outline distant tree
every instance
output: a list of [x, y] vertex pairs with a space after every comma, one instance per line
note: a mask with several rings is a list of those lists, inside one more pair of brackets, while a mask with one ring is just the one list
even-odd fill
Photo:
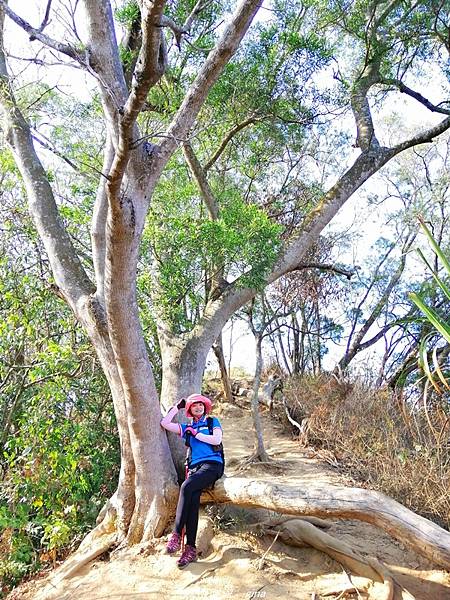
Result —
[[[335, 370], [344, 371], [355, 358], [382, 340], [384, 345], [377, 382], [380, 386], [397, 371], [402, 360], [412, 361], [407, 369], [410, 373], [416, 369], [414, 357], [417, 352], [420, 339], [430, 332], [429, 324], [419, 319], [417, 307], [411, 305], [408, 295], [412, 285], [423, 286], [420, 273], [423, 269], [423, 277], [429, 279], [413, 251], [418, 244], [419, 216], [424, 215], [435, 223], [435, 233], [443, 245], [448, 244], [447, 228], [448, 216], [448, 137], [444, 137], [434, 148], [407, 152], [396, 165], [384, 171], [377, 193], [369, 195], [369, 206], [386, 208], [384, 215], [383, 237], [378, 240], [367, 257], [361, 262], [356, 257], [355, 274], [344, 296], [348, 323], [345, 327], [346, 349]], [[446, 302], [434, 284], [428, 280], [422, 292], [434, 303], [440, 304], [443, 309]]]

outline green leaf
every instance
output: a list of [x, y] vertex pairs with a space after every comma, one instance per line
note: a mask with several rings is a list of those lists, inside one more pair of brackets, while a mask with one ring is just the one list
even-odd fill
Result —
[[428, 379], [439, 394], [441, 391], [439, 387], [434, 380], [429, 364], [428, 359], [427, 343], [430, 337], [430, 335], [423, 337], [420, 343], [419, 348], [419, 363]]
[[438, 285], [442, 290], [449, 300], [450, 300], [450, 289], [438, 275], [428, 261], [421, 250], [417, 248], [417, 252], [430, 271], [434, 279]]
[[444, 254], [442, 250], [426, 225], [423, 218], [419, 218], [420, 223], [422, 228], [427, 236], [430, 244], [436, 254], [439, 258], [442, 264], [445, 268], [450, 277], [450, 263]]
[[409, 294], [410, 299], [412, 300], [425, 315], [428, 319], [442, 336], [450, 343], [450, 327], [432, 308], [427, 306], [421, 297], [416, 293], [414, 292]]

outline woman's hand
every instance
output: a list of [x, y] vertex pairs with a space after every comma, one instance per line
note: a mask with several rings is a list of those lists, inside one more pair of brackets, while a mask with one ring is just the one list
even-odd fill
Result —
[[198, 434], [197, 430], [190, 426], [187, 426], [185, 430], [185, 435], [189, 433], [194, 437]]
[[186, 402], [185, 398], [181, 398], [176, 405], [177, 409], [180, 410], [186, 407]]

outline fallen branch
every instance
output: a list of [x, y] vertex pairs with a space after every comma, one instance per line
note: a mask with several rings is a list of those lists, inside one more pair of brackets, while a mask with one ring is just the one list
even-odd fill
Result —
[[299, 436], [304, 433], [303, 422], [302, 423], [302, 424], [299, 423], [291, 417], [284, 395], [282, 397], [282, 403], [284, 407], [286, 415], [290, 423], [299, 430]]
[[214, 501], [220, 503], [231, 503], [242, 506], [266, 508], [277, 512], [299, 516], [316, 516], [328, 518], [357, 519], [376, 525], [395, 538], [427, 558], [433, 563], [450, 569], [450, 533], [432, 522], [416, 514], [392, 499], [380, 492], [351, 487], [340, 487], [327, 484], [312, 484], [310, 479], [300, 482], [297, 487], [287, 485], [236, 477], [226, 477], [216, 482], [213, 490], [206, 493], [202, 497], [204, 501]]

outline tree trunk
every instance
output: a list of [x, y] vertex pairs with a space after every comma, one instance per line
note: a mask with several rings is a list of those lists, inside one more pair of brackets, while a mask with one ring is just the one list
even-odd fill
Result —
[[300, 334], [298, 322], [297, 318], [295, 313], [293, 313], [291, 318], [292, 324], [293, 339], [292, 362], [292, 370], [294, 375], [303, 374], [304, 352], [304, 338], [302, 333], [302, 342], [300, 345]]
[[[150, 538], [154, 535], [161, 535], [174, 508], [177, 493], [175, 469], [171, 458], [166, 436], [159, 424], [160, 418], [159, 401], [147, 357], [142, 354], [142, 359], [138, 362], [128, 348], [130, 362], [126, 367], [126, 374], [120, 373], [119, 363], [111, 345], [109, 332], [106, 328], [106, 315], [96, 299], [91, 296], [86, 304], [80, 311], [81, 320], [93, 344], [111, 390], [120, 440], [121, 456], [121, 466], [117, 490], [104, 508], [102, 515], [106, 519], [111, 510], [116, 513], [117, 530], [120, 539], [126, 538], [130, 543]], [[145, 391], [140, 387], [131, 388], [132, 377], [141, 378], [146, 363], [149, 372], [142, 382], [146, 387]], [[127, 338], [132, 345], [139, 343], [129, 334]], [[158, 460], [154, 461], [156, 455]]]
[[262, 354], [262, 337], [256, 333], [255, 338], [255, 346], [256, 360], [253, 390], [251, 405], [255, 439], [255, 458], [262, 462], [268, 462], [269, 458], [264, 446], [261, 420], [259, 410], [259, 390], [261, 379], [261, 375], [263, 363]]
[[[289, 376], [293, 373], [286, 354], [286, 350], [284, 344], [283, 338], [281, 334], [279, 320], [276, 318], [275, 323], [277, 327], [276, 336], [280, 349], [283, 360], [283, 364]], [[280, 368], [283, 368], [281, 364], [280, 363]], [[274, 344], [275, 347], [275, 341]]]
[[[108, 202], [102, 199], [98, 221], [103, 223], [108, 212], [107, 228], [98, 227], [98, 249], [93, 251], [97, 280], [93, 283], [86, 272], [63, 225], [47, 174], [35, 152], [30, 130], [13, 97], [3, 49], [3, 33], [0, 42], [0, 101], [4, 118], [4, 132], [22, 176], [27, 193], [30, 211], [49, 258], [56, 284], [76, 316], [86, 328], [110, 384], [118, 422], [123, 460], [118, 489], [109, 506], [118, 511], [119, 519], [115, 521], [111, 511], [106, 510], [98, 531], [122, 528], [128, 542], [133, 542], [160, 534], [166, 523], [176, 495], [175, 474], [167, 445], [167, 436], [159, 427], [160, 410], [150, 365], [146, 353], [137, 311], [135, 280], [138, 248], [144, 215], [162, 171], [182, 140], [186, 139], [211, 88], [236, 50], [260, 5], [260, 0], [248, 0], [240, 2], [221, 37], [200, 68], [169, 127], [144, 159], [137, 119], [151, 88], [164, 71], [164, 39], [159, 24], [165, 2], [140, 2], [143, 40], [130, 94], [124, 79], [110, 1], [84, 1], [87, 19], [85, 51], [51, 39], [40, 30], [27, 31], [31, 39], [36, 39], [76, 61], [94, 76], [99, 86], [109, 140], [101, 181]], [[268, 284], [296, 267], [324, 228], [355, 191], [394, 156], [417, 144], [430, 142], [450, 127], [449, 117], [422, 133], [391, 148], [380, 148], [375, 139], [367, 96], [371, 83], [367, 72], [352, 92], [352, 104], [358, 129], [358, 143], [362, 152], [302, 222], [301, 227], [283, 251], [267, 279]], [[255, 295], [255, 290], [244, 287], [237, 281], [228, 284], [221, 298], [209, 301], [201, 321], [209, 325], [209, 334], [188, 339], [167, 337], [161, 345], [164, 369], [162, 401], [166, 408], [179, 397], [200, 390], [207, 353], [229, 317]], [[0, 10], [0, 30], [3, 29], [4, 11], [12, 12], [5, 1]], [[321, 489], [321, 497], [330, 492]], [[86, 556], [95, 552], [88, 549]]]
[[229, 403], [233, 404], [234, 400], [232, 393], [230, 381], [226, 366], [224, 354], [223, 350], [222, 335], [221, 333], [213, 346], [213, 349], [219, 365], [225, 400]]
[[314, 303], [315, 316], [316, 326], [317, 330], [315, 336], [316, 345], [317, 361], [317, 368], [315, 374], [316, 376], [320, 375], [322, 370], [321, 347], [321, 329], [320, 312], [318, 300], [316, 299]]

